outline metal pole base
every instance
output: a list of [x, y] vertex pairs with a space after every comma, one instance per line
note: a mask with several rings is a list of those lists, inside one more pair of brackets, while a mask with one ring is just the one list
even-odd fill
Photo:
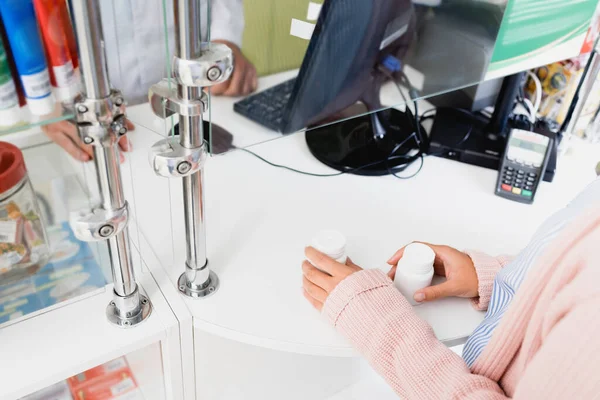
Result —
[[106, 316], [110, 323], [122, 328], [130, 328], [142, 322], [148, 318], [152, 311], [151, 303], [147, 297], [139, 293], [138, 288], [130, 295], [124, 298], [114, 293], [114, 300], [110, 302], [106, 309]]
[[188, 277], [188, 272], [184, 273], [179, 277], [178, 282], [178, 288], [180, 292], [184, 295], [188, 297], [195, 298], [204, 298], [209, 296], [215, 293], [219, 288], [219, 279], [216, 273], [210, 270], [208, 279], [203, 285], [195, 287], [190, 281]]

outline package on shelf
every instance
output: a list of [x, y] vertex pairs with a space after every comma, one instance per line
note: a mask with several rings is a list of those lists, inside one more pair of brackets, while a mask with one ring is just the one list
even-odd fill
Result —
[[90, 369], [81, 373], [71, 377], [67, 380], [69, 384], [73, 387], [87, 383], [97, 378], [105, 376], [110, 374], [115, 373], [121, 372], [129, 369], [126, 359], [124, 357], [120, 357], [106, 363]]
[[125, 358], [121, 357], [72, 377], [67, 380], [72, 395], [75, 400], [128, 400], [143, 399], [143, 397], [132, 372]]

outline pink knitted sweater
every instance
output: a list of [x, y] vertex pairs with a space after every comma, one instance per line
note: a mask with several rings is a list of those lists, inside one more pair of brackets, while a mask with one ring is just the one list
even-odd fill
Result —
[[[470, 371], [461, 358], [436, 339], [430, 326], [416, 315], [410, 305], [394, 287], [391, 280], [380, 270], [364, 270], [350, 276], [340, 283], [329, 296], [323, 308], [324, 315], [353, 345], [387, 381], [402, 399], [600, 399], [600, 257], [600, 212], [592, 211], [567, 227], [531, 269], [489, 342]], [[501, 266], [501, 261], [472, 252], [479, 279], [480, 307], [489, 299], [495, 274]]]

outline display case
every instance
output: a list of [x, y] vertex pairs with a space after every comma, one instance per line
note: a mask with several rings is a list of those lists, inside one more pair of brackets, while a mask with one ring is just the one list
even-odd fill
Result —
[[[514, 49], [496, 53], [507, 38], [507, 15], [515, 17], [514, 1], [409, 2], [332, 0], [322, 5], [311, 1], [288, 1], [228, 2], [181, 0], [108, 1], [70, 0], [72, 18], [94, 23], [73, 26], [80, 43], [85, 94], [53, 114], [0, 130], [0, 139], [21, 147], [54, 252], [52, 261], [32, 277], [12, 285], [0, 285], [0, 399], [44, 398], [43, 393], [69, 392], [74, 399], [92, 389], [77, 386], [77, 377], [96, 376], [90, 384], [96, 391], [116, 387], [147, 399], [330, 399], [395, 397], [388, 387], [301, 296], [303, 250], [317, 230], [334, 227], [348, 235], [348, 255], [360, 266], [385, 269], [385, 259], [402, 245], [417, 239], [485, 250], [491, 253], [517, 251], [536, 225], [591, 179], [588, 173], [573, 180], [567, 167], [555, 187], [543, 187], [538, 207], [531, 209], [503, 204], [487, 187], [495, 172], [426, 156], [422, 145], [427, 126], [419, 118], [433, 108], [432, 97], [540, 65], [547, 53], [526, 65]], [[431, 325], [436, 336], [448, 346], [460, 345], [485, 316], [472, 308], [468, 299], [454, 299], [419, 306], [414, 310]], [[111, 212], [114, 198], [127, 201], [127, 245], [77, 239], [71, 222], [78, 211], [102, 206]], [[119, 134], [110, 146], [86, 146], [87, 118], [78, 107], [108, 98], [115, 107], [108, 125]], [[110, 309], [120, 297], [116, 286], [135, 285], [153, 310], [128, 326], [111, 318]], [[574, 24], [581, 28], [565, 39], [559, 49], [564, 58], [579, 54], [597, 1], [582, 1]], [[80, 161], [60, 148], [61, 138], [70, 141], [95, 160]], [[506, 232], [506, 221], [525, 221], [522, 228], [499, 242], [493, 232]], [[94, 376], [112, 364], [125, 366], [112, 386], [109, 372]], [[503, 210], [486, 219], [484, 230], [476, 228], [490, 209]], [[563, 31], [539, 38], [540, 48]]]

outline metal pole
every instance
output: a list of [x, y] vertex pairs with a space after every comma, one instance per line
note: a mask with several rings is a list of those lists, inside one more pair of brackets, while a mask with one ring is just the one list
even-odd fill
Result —
[[83, 240], [92, 241], [107, 240], [114, 286], [114, 297], [107, 309], [107, 318], [118, 326], [129, 327], [141, 322], [150, 315], [151, 309], [148, 299], [139, 293], [138, 287], [135, 281], [128, 230], [128, 207], [123, 191], [117, 142], [127, 131], [124, 123], [125, 107], [123, 98], [118, 90], [111, 90], [107, 71], [99, 1], [94, 0], [70, 0], [71, 9], [77, 36], [81, 70], [84, 82], [83, 93], [76, 101], [75, 109], [79, 132], [84, 142], [93, 146], [94, 161], [98, 186], [101, 199], [99, 206], [72, 222], [77, 237]]
[[[208, 268], [204, 211], [203, 168], [208, 153], [204, 138], [204, 122], [201, 115], [208, 110], [208, 97], [201, 89], [223, 82], [229, 78], [233, 69], [233, 59], [231, 49], [224, 45], [201, 42], [200, 0], [173, 0], [175, 20], [176, 53], [173, 59], [172, 79], [165, 79], [151, 87], [149, 93], [150, 104], [153, 112], [163, 119], [179, 113], [179, 137], [177, 141], [166, 139], [155, 144], [151, 150], [151, 164], [156, 174], [165, 177], [183, 178], [184, 211], [186, 239], [186, 256], [185, 271], [178, 280], [178, 289], [186, 296], [197, 298], [205, 297], [215, 292], [219, 286], [218, 276]], [[172, 82], [176, 82], [176, 87], [172, 87]]]
[[74, 23], [80, 57], [80, 68], [84, 83], [84, 88], [86, 96], [90, 98], [103, 98], [110, 95], [110, 88], [103, 45], [104, 43], [99, 2], [95, 0], [76, 0], [71, 2], [71, 10]]
[[571, 135], [574, 131], [581, 113], [594, 85], [596, 78], [600, 72], [600, 54], [595, 50], [593, 50], [590, 55], [577, 89], [564, 122], [561, 128], [562, 133], [567, 137]]
[[[207, 266], [206, 239], [204, 216], [203, 181], [203, 168], [191, 175], [183, 177], [184, 212], [185, 218], [186, 242], [186, 273], [189, 286], [193, 289], [200, 290], [205, 289], [209, 282], [209, 274]], [[176, 57], [187, 60], [197, 59], [201, 53], [200, 3], [193, 0], [174, 0], [174, 9], [176, 32]], [[180, 145], [189, 149], [199, 148], [204, 144], [202, 115], [185, 116], [180, 114], [179, 119]], [[202, 87], [188, 87], [178, 83], [177, 92], [182, 101], [188, 101], [200, 98], [202, 94]]]

